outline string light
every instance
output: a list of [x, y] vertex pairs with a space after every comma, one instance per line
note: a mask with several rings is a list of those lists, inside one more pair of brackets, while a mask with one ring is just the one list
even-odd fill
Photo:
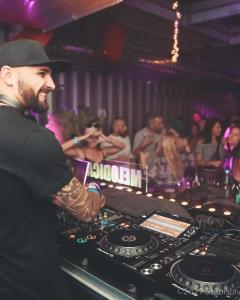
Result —
[[178, 42], [179, 36], [179, 25], [181, 17], [181, 14], [179, 10], [179, 1], [177, 0], [173, 2], [172, 8], [175, 13], [174, 29], [173, 36], [173, 45], [171, 53], [171, 59], [152, 60], [144, 59], [139, 59], [140, 62], [145, 63], [157, 65], [164, 65], [174, 63], [176, 63], [178, 59], [179, 55], [179, 40]]
[[172, 6], [172, 8], [175, 12], [175, 18], [174, 25], [173, 42], [173, 48], [171, 52], [172, 56], [171, 60], [172, 60], [173, 63], [176, 63], [178, 59], [179, 55], [179, 45], [178, 41], [179, 33], [179, 23], [181, 18], [181, 14], [178, 9], [179, 9], [179, 5], [178, 1], [175, 1]]

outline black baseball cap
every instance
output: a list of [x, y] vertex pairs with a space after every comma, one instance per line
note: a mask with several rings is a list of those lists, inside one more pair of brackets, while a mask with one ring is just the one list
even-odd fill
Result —
[[41, 43], [35, 40], [27, 39], [21, 39], [5, 43], [0, 46], [0, 69], [5, 65], [12, 67], [33, 66], [47, 66], [51, 69], [53, 73], [58, 73], [63, 72], [69, 70], [72, 66], [69, 61], [61, 60], [52, 60], [48, 57], [46, 52]]

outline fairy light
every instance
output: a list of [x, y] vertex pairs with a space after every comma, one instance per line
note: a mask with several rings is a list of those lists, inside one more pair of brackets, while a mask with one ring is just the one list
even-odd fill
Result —
[[176, 63], [178, 59], [179, 55], [179, 45], [178, 41], [179, 33], [179, 25], [181, 17], [181, 14], [178, 9], [179, 9], [179, 5], [178, 1], [175, 1], [172, 6], [172, 8], [175, 12], [174, 30], [173, 37], [173, 48], [171, 52], [172, 56], [171, 60], [172, 60], [173, 63]]
[[167, 59], [157, 59], [153, 60], [140, 58], [139, 61], [139, 62], [144, 63], [156, 65], [165, 65], [175, 63], [177, 62], [179, 55], [179, 50], [180, 52], [179, 45], [179, 27], [181, 16], [181, 14], [179, 10], [179, 1], [177, 0], [173, 2], [172, 9], [175, 13], [174, 27], [173, 36], [173, 44], [171, 52], [171, 58]]

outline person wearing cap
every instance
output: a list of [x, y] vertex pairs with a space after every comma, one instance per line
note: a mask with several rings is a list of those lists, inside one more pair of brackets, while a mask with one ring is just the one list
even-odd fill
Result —
[[51, 72], [61, 72], [70, 68], [70, 63], [65, 61], [50, 60], [40, 43], [32, 40], [19, 40], [3, 44], [0, 48], [0, 183], [1, 196], [0, 205], [0, 299], [7, 300], [70, 300], [70, 295], [61, 273], [58, 259], [56, 237], [56, 206], [63, 208], [79, 220], [86, 222], [90, 221], [104, 203], [104, 198], [98, 189], [91, 188], [91, 192], [73, 176], [68, 166], [60, 144], [49, 130], [26, 118], [23, 113], [27, 108], [40, 113], [48, 111], [47, 95], [56, 87], [51, 76]]

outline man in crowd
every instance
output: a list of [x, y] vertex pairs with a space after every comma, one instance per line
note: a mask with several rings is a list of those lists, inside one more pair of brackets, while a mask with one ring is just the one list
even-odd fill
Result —
[[147, 160], [148, 167], [151, 167], [156, 157], [156, 148], [160, 140], [162, 135], [165, 131], [165, 129], [163, 119], [160, 115], [152, 113], [148, 113], [146, 116], [146, 124], [147, 126], [137, 132], [134, 137], [133, 150], [133, 154], [137, 160], [141, 163], [141, 157], [144, 161], [144, 165], [145, 164]]
[[[127, 128], [125, 119], [121, 117], [114, 117], [111, 123], [110, 134], [110, 139], [113, 138], [120, 141], [122, 144], [123, 142], [124, 147], [117, 152], [113, 154], [111, 154], [105, 157], [105, 159], [109, 160], [128, 161], [130, 160], [131, 144], [130, 139], [127, 132]], [[112, 145], [108, 143], [108, 144], [103, 142], [104, 143], [101, 143], [102, 148], [104, 146], [110, 146]]]
[[24, 117], [23, 110], [28, 109], [41, 113], [48, 111], [47, 94], [56, 88], [51, 76], [51, 72], [60, 72], [69, 68], [69, 62], [50, 60], [41, 45], [37, 41], [27, 40], [20, 40], [3, 44], [0, 48], [0, 183], [1, 196], [0, 205], [0, 299], [9, 300], [70, 300], [70, 296], [61, 274], [58, 259], [56, 237], [56, 225], [55, 204], [69, 212], [78, 219], [86, 222], [91, 220], [104, 203], [104, 199], [97, 187], [91, 187], [91, 192], [76, 179], [72, 175], [67, 165], [61, 146], [49, 130]]

